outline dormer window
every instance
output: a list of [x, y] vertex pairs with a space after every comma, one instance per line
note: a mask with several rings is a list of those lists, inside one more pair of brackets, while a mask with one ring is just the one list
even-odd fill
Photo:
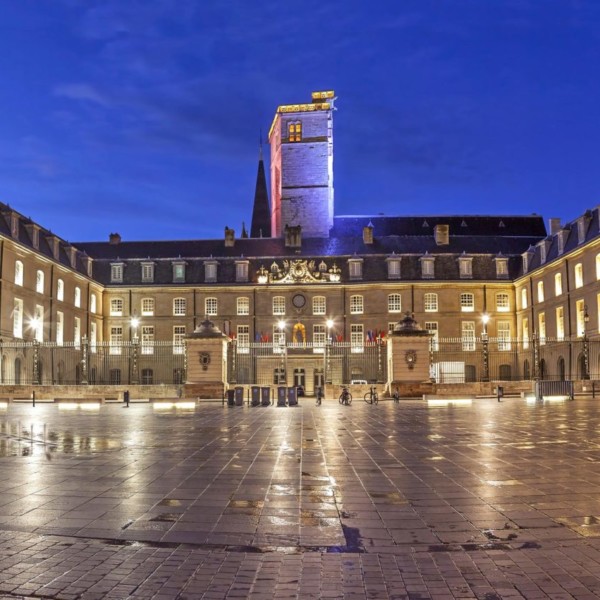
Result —
[[187, 264], [183, 261], [172, 262], [172, 267], [173, 283], [181, 283], [185, 282], [186, 276], [185, 268]]
[[461, 257], [457, 260], [459, 260], [459, 274], [461, 279], [468, 279], [472, 278], [472, 257]]
[[426, 256], [428, 257], [422, 257], [419, 259], [421, 263], [421, 274], [423, 279], [434, 279], [434, 263], [435, 259], [432, 257]]
[[249, 261], [243, 260], [245, 261], [236, 261], [235, 266], [236, 264], [236, 282], [248, 282], [248, 273]]
[[121, 261], [120, 263], [111, 263], [111, 283], [123, 283], [123, 269], [124, 265]]
[[218, 264], [217, 261], [212, 260], [204, 262], [205, 270], [205, 283], [213, 283], [217, 281], [217, 268]]
[[400, 279], [401, 275], [401, 261], [400, 257], [390, 257], [386, 259], [388, 270], [388, 279]]
[[302, 124], [299, 120], [295, 122], [288, 122], [288, 142], [302, 142]]
[[508, 272], [508, 258], [500, 258], [495, 258], [496, 270], [496, 277], [499, 279], [504, 279], [508, 278], [509, 273]]
[[19, 230], [19, 218], [17, 214], [15, 213], [11, 213], [10, 218], [11, 231], [11, 235], [14, 239], [18, 238]]
[[357, 280], [362, 279], [363, 274], [362, 276], [363, 259], [348, 259], [349, 271], [349, 278], [352, 280]]
[[142, 282], [149, 283], [154, 281], [154, 262], [145, 262], [141, 264], [142, 272]]
[[583, 216], [577, 220], [577, 224], [578, 244], [582, 244], [585, 240], [586, 228], [587, 223], [586, 218]]

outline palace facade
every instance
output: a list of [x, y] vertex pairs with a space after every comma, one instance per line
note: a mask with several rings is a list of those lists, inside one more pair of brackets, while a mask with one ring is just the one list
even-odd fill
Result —
[[[114, 232], [106, 242], [67, 242], [7, 205], [0, 204], [0, 335], [3, 343], [19, 340], [79, 347], [84, 339], [92, 348], [104, 342], [114, 347], [139, 338], [143, 351], [160, 343], [171, 344], [173, 353], [181, 353], [185, 338], [207, 317], [235, 341], [239, 352], [255, 343], [298, 344], [319, 347], [331, 342], [347, 343], [355, 354], [369, 344], [381, 343], [407, 310], [431, 334], [434, 350], [442, 340], [457, 340], [467, 352], [482, 337], [504, 348], [527, 350], [531, 341], [541, 344], [597, 336], [600, 301], [600, 227], [597, 207], [565, 225], [552, 218], [547, 231], [542, 217], [505, 215], [336, 216], [334, 200], [333, 92], [314, 92], [310, 103], [278, 106], [270, 131], [270, 202], [262, 154], [259, 161], [250, 232], [239, 235], [226, 226], [222, 239], [183, 241], [126, 241]], [[524, 377], [526, 368], [512, 370], [512, 376]], [[599, 372], [598, 364], [588, 364], [588, 371]]]

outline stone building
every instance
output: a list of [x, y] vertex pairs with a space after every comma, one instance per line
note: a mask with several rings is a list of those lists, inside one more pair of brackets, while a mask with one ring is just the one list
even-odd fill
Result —
[[[597, 334], [600, 299], [600, 232], [597, 208], [564, 226], [552, 219], [548, 235], [542, 217], [509, 215], [337, 216], [334, 210], [333, 160], [333, 92], [314, 92], [310, 103], [279, 106], [269, 133], [271, 148], [271, 208], [261, 154], [249, 237], [225, 226], [222, 239], [130, 242], [113, 233], [107, 242], [69, 243], [6, 205], [0, 205], [0, 334], [2, 341], [19, 340], [79, 345], [83, 338], [91, 345], [106, 343], [116, 346], [138, 338], [145, 349], [159, 343], [172, 344], [172, 353], [181, 353], [184, 340], [207, 317], [236, 342], [237, 354], [244, 354], [253, 343], [305, 345], [313, 350], [299, 354], [296, 366], [309, 365], [310, 372], [302, 374], [309, 389], [320, 381], [318, 349], [331, 342], [347, 343], [352, 355], [385, 338], [407, 310], [431, 334], [434, 350], [441, 339], [459, 340], [468, 351], [483, 336], [500, 342], [514, 340], [524, 349], [533, 337], [543, 344]], [[569, 370], [558, 362], [561, 355], [546, 370]], [[277, 356], [268, 375], [277, 380]], [[3, 378], [15, 366], [3, 367]], [[357, 374], [350, 368], [344, 378]]]

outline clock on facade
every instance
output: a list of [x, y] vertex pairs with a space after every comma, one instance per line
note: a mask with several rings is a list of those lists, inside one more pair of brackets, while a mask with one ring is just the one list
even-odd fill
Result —
[[299, 309], [304, 307], [306, 303], [306, 299], [304, 295], [302, 294], [295, 294], [292, 299], [292, 303], [294, 307]]

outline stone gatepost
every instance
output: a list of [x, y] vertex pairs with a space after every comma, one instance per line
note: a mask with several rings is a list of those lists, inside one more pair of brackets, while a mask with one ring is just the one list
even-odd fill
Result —
[[226, 335], [207, 318], [195, 330], [185, 338], [187, 359], [186, 382], [184, 388], [185, 398], [211, 399], [223, 397], [227, 376], [227, 349], [228, 339]]
[[419, 326], [410, 313], [406, 312], [404, 318], [395, 325], [393, 331], [388, 337], [387, 349], [388, 353], [388, 390], [391, 395], [397, 390], [401, 397], [413, 397], [432, 393], [433, 385], [430, 378], [430, 334]]

